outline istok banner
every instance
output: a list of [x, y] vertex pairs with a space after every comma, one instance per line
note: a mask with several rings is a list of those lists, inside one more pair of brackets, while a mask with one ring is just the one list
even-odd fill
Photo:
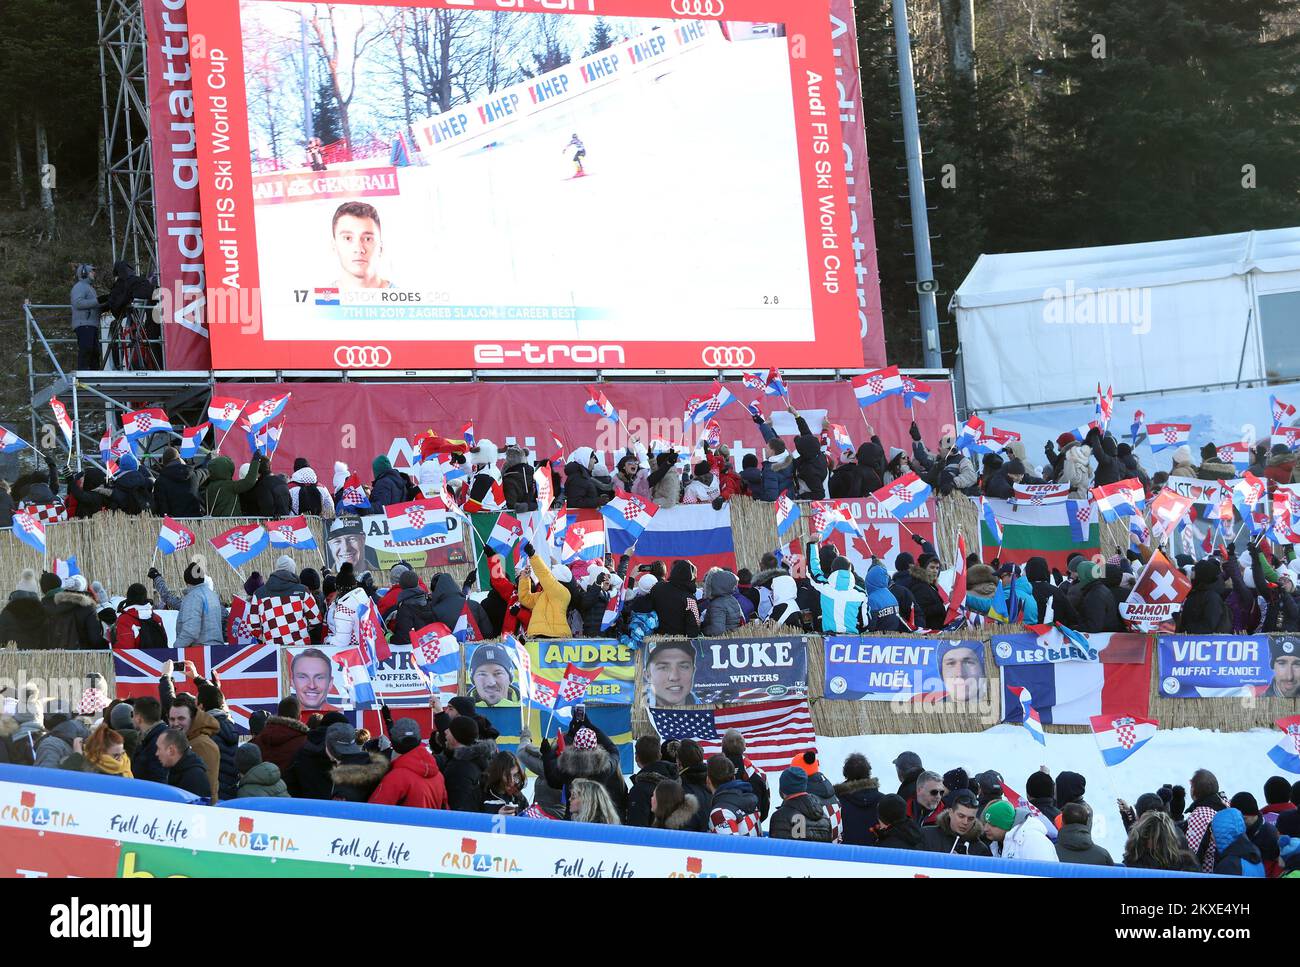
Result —
[[1158, 638], [1158, 669], [1160, 695], [1170, 698], [1210, 698], [1252, 695], [1296, 698], [1300, 693], [1300, 636], [1205, 636], [1167, 635]]

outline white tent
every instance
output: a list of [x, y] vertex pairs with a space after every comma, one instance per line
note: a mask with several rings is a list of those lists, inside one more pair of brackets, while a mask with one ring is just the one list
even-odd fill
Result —
[[953, 298], [960, 340], [967, 408], [981, 411], [1093, 398], [1097, 382], [1127, 395], [1244, 384], [1263, 379], [1300, 379], [1300, 227], [1237, 234], [1093, 248], [981, 256]]

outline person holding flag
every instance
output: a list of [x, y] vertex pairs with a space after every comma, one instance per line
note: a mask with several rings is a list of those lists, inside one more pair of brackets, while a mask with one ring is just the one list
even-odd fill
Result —
[[[625, 815], [627, 806], [627, 787], [622, 777], [617, 746], [597, 727], [586, 718], [584, 705], [574, 707], [564, 750], [560, 753], [550, 744], [549, 739], [543, 739], [540, 749], [543, 763], [543, 777], [548, 785], [562, 790], [562, 797], [566, 805], [571, 801], [571, 785], [578, 779], [586, 779], [600, 784], [609, 795], [619, 815]], [[566, 807], [566, 818], [571, 818]]]

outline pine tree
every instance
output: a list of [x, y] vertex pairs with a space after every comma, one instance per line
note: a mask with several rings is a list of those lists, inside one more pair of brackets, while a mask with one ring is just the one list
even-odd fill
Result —
[[332, 86], [327, 79], [322, 78], [317, 84], [312, 107], [315, 136], [319, 138], [324, 146], [342, 140], [344, 136], [341, 113]]
[[591, 56], [612, 46], [617, 40], [605, 18], [597, 16], [592, 30], [590, 42], [584, 52], [584, 56]]

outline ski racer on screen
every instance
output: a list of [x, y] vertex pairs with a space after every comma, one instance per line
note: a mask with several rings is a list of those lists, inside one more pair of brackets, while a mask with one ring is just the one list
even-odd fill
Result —
[[342, 272], [334, 284], [338, 289], [384, 289], [392, 287], [392, 283], [380, 276], [379, 262], [383, 252], [383, 247], [379, 214], [375, 207], [365, 202], [351, 201], [340, 205], [333, 216], [332, 231], [332, 246]]
[[586, 153], [585, 146], [575, 131], [570, 140], [561, 151], [566, 152], [571, 148], [575, 149], [572, 159], [575, 165], [575, 177], [586, 174], [583, 163]]

